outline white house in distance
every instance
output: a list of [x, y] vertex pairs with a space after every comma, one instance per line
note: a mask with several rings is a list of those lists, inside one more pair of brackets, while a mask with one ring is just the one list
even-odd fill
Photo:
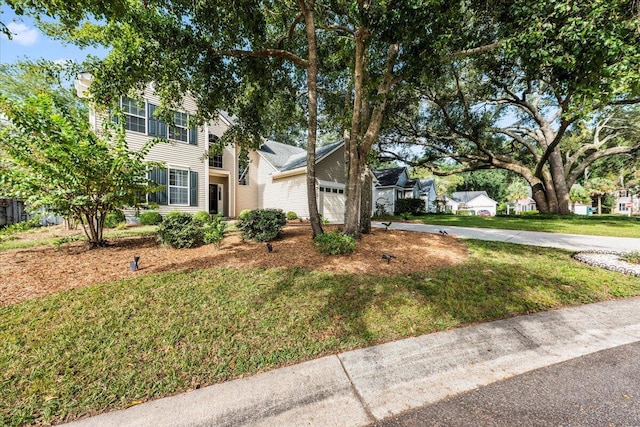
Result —
[[414, 198], [416, 199], [420, 198], [424, 200], [425, 204], [425, 211], [430, 212], [435, 212], [435, 201], [437, 196], [434, 179], [410, 179], [407, 166], [386, 169], [376, 170], [372, 171], [377, 181], [373, 189], [372, 204], [374, 208], [374, 212], [381, 214], [393, 214], [395, 210], [395, 204], [398, 199]]
[[496, 216], [497, 202], [489, 197], [485, 191], [462, 191], [453, 193], [447, 198], [446, 205], [446, 210], [455, 213], [460, 209], [469, 209], [474, 211], [478, 216], [481, 211], [488, 211], [491, 216]]
[[[308, 218], [306, 179], [306, 149], [266, 140], [258, 150], [242, 154], [240, 148], [234, 145], [225, 146], [219, 154], [208, 156], [210, 143], [215, 142], [232, 124], [232, 119], [222, 112], [217, 119], [196, 128], [188, 128], [189, 116], [196, 112], [196, 104], [191, 97], [185, 96], [181, 105], [174, 113], [174, 125], [170, 126], [153, 114], [161, 101], [149, 84], [138, 99], [121, 98], [119, 105], [123, 108], [127, 141], [131, 150], [139, 150], [150, 138], [163, 137], [168, 141], [154, 145], [147, 157], [148, 161], [162, 162], [164, 166], [150, 171], [149, 179], [163, 186], [160, 192], [148, 194], [148, 201], [158, 203], [158, 211], [163, 215], [171, 211], [219, 213], [226, 217], [237, 217], [243, 209], [275, 208], [295, 212], [300, 218]], [[331, 223], [340, 223], [344, 221], [345, 193], [344, 142], [341, 141], [316, 149], [316, 179], [319, 213]], [[91, 83], [91, 75], [81, 73], [76, 82], [76, 92], [82, 97]], [[90, 121], [96, 131], [102, 130], [102, 123], [107, 117], [92, 111], [90, 115]], [[134, 220], [134, 211], [124, 211], [129, 220]]]
[[637, 196], [633, 196], [632, 192], [626, 189], [621, 190], [616, 190], [614, 193], [616, 200], [613, 211], [615, 213], [631, 215], [640, 212], [640, 197]]

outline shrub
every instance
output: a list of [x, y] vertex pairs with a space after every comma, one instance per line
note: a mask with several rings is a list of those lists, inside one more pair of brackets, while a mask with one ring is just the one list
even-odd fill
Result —
[[317, 250], [322, 253], [328, 255], [340, 255], [354, 252], [355, 248], [355, 239], [351, 236], [341, 234], [337, 229], [330, 233], [326, 233], [316, 236], [314, 240]]
[[120, 210], [116, 210], [110, 212], [106, 214], [104, 223], [104, 227], [109, 228], [114, 228], [120, 224], [125, 222], [126, 220], [124, 213]]
[[199, 211], [194, 214], [193, 215], [193, 220], [198, 222], [204, 225], [210, 223], [212, 220], [211, 216], [208, 212], [204, 211]]
[[286, 219], [289, 220], [294, 220], [298, 219], [296, 212], [290, 211], [289, 210], [286, 214]]
[[218, 249], [226, 233], [226, 229], [227, 223], [223, 221], [221, 215], [215, 215], [204, 227], [204, 242], [207, 244], [213, 244]]
[[238, 217], [239, 220], [241, 221], [245, 219], [252, 211], [251, 209], [245, 209], [241, 211]]
[[519, 212], [519, 215], [522, 216], [532, 216], [540, 214], [538, 210], [531, 210], [529, 211], [523, 211]]
[[629, 263], [638, 264], [640, 264], [640, 252], [629, 252], [631, 253], [626, 253], [620, 254], [619, 258]]
[[394, 214], [399, 215], [406, 212], [416, 216], [422, 215], [426, 214], [426, 206], [424, 200], [420, 199], [406, 198], [408, 199], [400, 199], [396, 201]]
[[278, 236], [286, 222], [286, 218], [284, 212], [279, 209], [260, 209], [251, 211], [245, 214], [241, 213], [240, 219], [238, 223], [238, 227], [242, 233], [242, 238], [246, 240], [250, 239], [262, 242], [273, 240]]
[[161, 214], [156, 211], [148, 211], [143, 213], [139, 215], [141, 225], [157, 225], [161, 223], [163, 219]]
[[167, 244], [175, 248], [190, 248], [198, 246], [204, 243], [204, 228], [200, 222], [194, 220], [192, 216], [188, 214], [179, 212], [171, 212], [166, 215], [164, 220], [160, 225], [158, 231], [158, 237], [163, 244]]
[[458, 209], [456, 213], [456, 215], [468, 216], [472, 216], [476, 215], [476, 214], [475, 210], [471, 209]]

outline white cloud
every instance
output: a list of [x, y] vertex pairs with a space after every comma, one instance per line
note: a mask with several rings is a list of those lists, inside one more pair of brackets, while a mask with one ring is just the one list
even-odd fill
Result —
[[13, 35], [12, 40], [21, 45], [26, 46], [34, 45], [37, 41], [39, 33], [37, 29], [28, 27], [28, 26], [22, 23], [11, 22], [6, 26]]

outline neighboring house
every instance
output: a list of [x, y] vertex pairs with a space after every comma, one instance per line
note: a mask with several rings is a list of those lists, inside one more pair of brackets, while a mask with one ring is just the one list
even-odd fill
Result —
[[430, 212], [435, 212], [435, 201], [437, 196], [434, 179], [410, 179], [407, 166], [372, 171], [377, 181], [373, 189], [373, 198], [372, 198], [374, 210], [378, 214], [393, 214], [395, 210], [396, 201], [400, 199], [411, 198], [422, 198], [425, 202], [425, 211]]
[[446, 205], [446, 210], [453, 213], [457, 213], [458, 210], [462, 209], [473, 210], [477, 214], [484, 210], [489, 211], [492, 216], [496, 215], [497, 206], [497, 202], [489, 197], [485, 191], [463, 191], [461, 192], [454, 192], [448, 197]]
[[437, 206], [436, 202], [437, 198], [437, 193], [435, 184], [435, 180], [431, 179], [418, 179], [417, 182], [420, 196], [425, 202], [426, 212], [437, 212]]
[[613, 213], [618, 213], [625, 214], [636, 213], [640, 212], [640, 197], [633, 195], [631, 191], [625, 189], [623, 190], [618, 190], [614, 192], [614, 196], [616, 197], [616, 201], [614, 206]]
[[[160, 143], [152, 148], [146, 160], [161, 162], [166, 166], [152, 170], [148, 178], [164, 187], [160, 191], [148, 195], [148, 200], [158, 204], [158, 210], [162, 215], [175, 210], [190, 213], [204, 211], [229, 217], [237, 217], [241, 211], [246, 209], [275, 208], [295, 212], [301, 218], [309, 218], [307, 196], [306, 171], [306, 149], [266, 140], [258, 150], [245, 152], [235, 145], [227, 145], [219, 152], [210, 152], [210, 147], [232, 124], [232, 119], [222, 112], [217, 119], [193, 129], [188, 127], [189, 117], [196, 113], [196, 104], [189, 96], [185, 96], [181, 107], [174, 112], [174, 127], [153, 116], [160, 101], [150, 84], [139, 99], [122, 98], [120, 102], [125, 116], [126, 138], [130, 149], [139, 150], [149, 139], [160, 137], [168, 139], [167, 143]], [[316, 179], [319, 213], [330, 222], [344, 222], [345, 188], [344, 141], [317, 148], [316, 155]], [[76, 84], [76, 89], [81, 97], [90, 84], [92, 78], [86, 74], [80, 76]], [[106, 117], [92, 112], [90, 118], [95, 129], [101, 129], [102, 122]], [[126, 211], [127, 218], [133, 219], [134, 211]]]
[[398, 199], [406, 198], [408, 193], [409, 197], [413, 197], [414, 182], [410, 182], [408, 171], [406, 167], [398, 167], [389, 169], [375, 170], [372, 171], [377, 181], [376, 185], [373, 189], [372, 204], [377, 214], [393, 214], [395, 210], [395, 204]]
[[534, 199], [530, 197], [524, 197], [526, 198], [519, 199], [513, 202], [513, 207], [516, 214], [523, 212], [533, 211], [537, 209], [537, 205]]

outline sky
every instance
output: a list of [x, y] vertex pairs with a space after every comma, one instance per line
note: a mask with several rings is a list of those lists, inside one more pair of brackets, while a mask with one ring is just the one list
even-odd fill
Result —
[[73, 45], [66, 44], [48, 37], [39, 31], [35, 26], [33, 20], [28, 17], [15, 15], [12, 9], [3, 3], [0, 7], [0, 21], [4, 23], [14, 35], [11, 41], [4, 34], [0, 34], [0, 64], [10, 64], [27, 58], [32, 60], [41, 59], [56, 61], [72, 60], [80, 63], [90, 54], [100, 57], [106, 56], [107, 51], [103, 49], [88, 48], [83, 50]]

